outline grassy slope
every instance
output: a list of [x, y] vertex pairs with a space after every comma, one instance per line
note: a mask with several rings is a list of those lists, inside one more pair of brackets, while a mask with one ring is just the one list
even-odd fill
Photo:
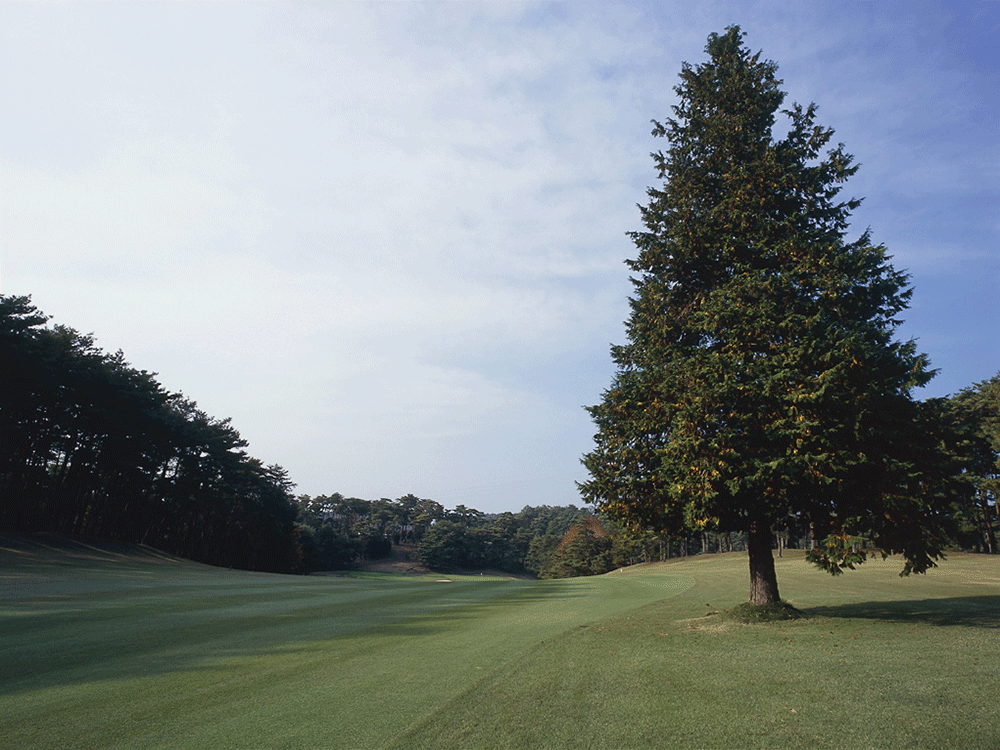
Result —
[[69, 555], [0, 537], [0, 747], [7, 748], [308, 748], [492, 748], [793, 747], [994, 748], [1000, 746], [1000, 637], [1000, 559], [958, 556], [924, 578], [898, 579], [898, 565], [878, 562], [835, 580], [812, 570], [794, 554], [777, 562], [784, 597], [814, 616], [803, 622], [750, 626], [729, 625], [717, 611], [746, 599], [747, 574], [742, 556], [724, 555], [629, 569], [598, 578], [540, 582], [477, 578], [384, 576], [351, 578], [289, 577], [218, 570], [135, 549], [77, 548]]

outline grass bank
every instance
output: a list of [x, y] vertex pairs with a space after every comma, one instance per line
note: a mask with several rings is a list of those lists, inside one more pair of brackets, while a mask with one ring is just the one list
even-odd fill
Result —
[[795, 554], [777, 561], [782, 595], [810, 617], [802, 621], [746, 626], [725, 619], [725, 610], [746, 599], [747, 569], [742, 555], [711, 556], [633, 568], [595, 578], [540, 582], [455, 576], [288, 577], [208, 568], [136, 548], [72, 547], [0, 538], [0, 748], [524, 748], [793, 747], [994, 748], [1000, 745], [1000, 709], [997, 704], [1000, 651], [1000, 560], [958, 555], [924, 578], [898, 579], [899, 564], [876, 562], [835, 580], [811, 569]]

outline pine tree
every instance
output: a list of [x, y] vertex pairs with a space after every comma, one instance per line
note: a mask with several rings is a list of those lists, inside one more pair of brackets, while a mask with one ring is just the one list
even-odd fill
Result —
[[[747, 51], [739, 26], [707, 40], [708, 63], [682, 66], [673, 118], [654, 124], [653, 135], [668, 139], [668, 149], [652, 154], [662, 187], [648, 189], [649, 204], [640, 208], [644, 230], [630, 233], [639, 254], [627, 263], [635, 274], [626, 345], [611, 347], [618, 372], [599, 405], [587, 408], [597, 426], [596, 447], [582, 459], [591, 477], [579, 486], [585, 497], [607, 515], [660, 532], [747, 531], [752, 605], [779, 602], [771, 545], [774, 530], [791, 516], [811, 525], [823, 543], [811, 559], [834, 574], [861, 561], [851, 542], [864, 534], [886, 554], [903, 552], [906, 572], [923, 572], [942, 555], [936, 508], [925, 469], [935, 450], [913, 433], [921, 411], [910, 392], [934, 376], [913, 342], [897, 342], [893, 335], [912, 292], [906, 274], [895, 271], [883, 246], [873, 244], [868, 231], [852, 242], [846, 238], [850, 213], [861, 201], [839, 199], [840, 187], [858, 168], [842, 145], [826, 150], [834, 131], [816, 124], [816, 105], [780, 110], [784, 99], [775, 64]], [[778, 138], [772, 133], [778, 112], [788, 118], [787, 134]]]

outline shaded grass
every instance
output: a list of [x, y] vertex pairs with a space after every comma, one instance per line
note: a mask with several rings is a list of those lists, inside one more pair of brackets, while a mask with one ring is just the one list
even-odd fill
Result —
[[289, 577], [222, 570], [120, 550], [102, 558], [98, 547], [69, 566], [53, 552], [26, 559], [0, 542], [0, 748], [528, 748], [793, 747], [994, 748], [1000, 746], [1000, 710], [996, 703], [1000, 657], [1000, 559], [957, 555], [927, 576], [898, 579], [899, 562], [873, 562], [836, 580], [810, 568], [794, 552], [777, 561], [782, 596], [809, 617], [803, 620], [744, 625], [725, 616], [747, 596], [746, 560], [740, 555], [698, 557], [663, 565], [638, 566], [597, 578], [535, 582], [452, 576]]

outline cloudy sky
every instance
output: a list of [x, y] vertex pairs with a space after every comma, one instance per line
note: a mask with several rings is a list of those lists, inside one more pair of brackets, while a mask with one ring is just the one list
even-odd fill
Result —
[[316, 2], [20, 3], [0, 2], [0, 293], [26, 295], [55, 321], [94, 334], [105, 351], [123, 350], [129, 362], [217, 417], [231, 417], [255, 457], [286, 467], [301, 493], [395, 498], [407, 493], [493, 512], [543, 504], [582, 504], [575, 488], [594, 430], [582, 406], [598, 402], [613, 373], [608, 346], [624, 341], [631, 243], [624, 233], [639, 228], [638, 204], [656, 178], [648, 152], [666, 145], [650, 137], [650, 119], [667, 119], [681, 62], [701, 63], [707, 35], [737, 22], [747, 33], [747, 44], [777, 62], [789, 101], [817, 102], [820, 116], [863, 166], [844, 192], [866, 199], [855, 215], [853, 237], [867, 226], [911, 275], [915, 294], [900, 337], [915, 338], [941, 373], [921, 396], [949, 394], [1000, 371], [997, 325], [1000, 133], [1000, 2], [784, 2], [516, 3]]

